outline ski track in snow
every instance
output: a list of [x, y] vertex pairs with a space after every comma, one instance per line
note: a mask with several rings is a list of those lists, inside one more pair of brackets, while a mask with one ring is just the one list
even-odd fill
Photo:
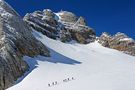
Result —
[[[34, 58], [33, 58], [26, 56], [24, 58], [25, 61], [27, 61], [31, 68], [30, 67], [30, 72], [25, 75], [25, 78], [23, 77], [18, 80], [18, 83], [14, 86], [6, 90], [135, 90], [135, 57], [129, 55], [123, 54], [123, 53], [116, 50], [110, 49], [103, 47], [99, 44], [96, 42], [90, 44], [84, 45], [75, 43], [73, 44], [67, 43], [63, 43], [57, 40], [53, 40], [45, 36], [38, 32], [34, 31], [33, 33], [35, 37], [47, 46], [51, 52], [52, 57], [48, 57], [38, 56]], [[50, 87], [49, 88], [48, 84], [52, 85], [53, 82], [57, 82], [57, 85], [54, 85]], [[64, 79], [71, 79], [64, 83], [63, 81]], [[74, 80], [72, 80], [73, 77]]]

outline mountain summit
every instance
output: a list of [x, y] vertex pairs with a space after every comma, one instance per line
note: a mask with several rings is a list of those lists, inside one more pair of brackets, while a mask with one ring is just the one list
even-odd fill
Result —
[[[134, 90], [127, 86], [127, 88], [125, 85], [130, 83], [130, 86], [133, 87], [131, 82], [128, 83], [127, 80], [132, 80], [134, 84], [135, 82], [134, 74], [135, 68], [135, 56], [135, 41], [123, 33], [118, 33], [114, 35], [111, 35], [105, 32], [98, 38], [94, 29], [87, 25], [86, 20], [82, 16], [78, 16], [71, 12], [65, 11], [61, 11], [56, 13], [49, 9], [46, 9], [42, 11], [34, 11], [36, 12], [26, 14], [23, 20], [18, 13], [9, 5], [3, 0], [0, 0], [0, 90], [4, 90], [8, 88], [10, 90], [45, 90], [43, 89], [49, 90], [48, 86], [61, 84], [59, 86], [50, 90], [84, 90], [85, 87], [88, 87], [85, 90], [99, 90], [100, 86], [103, 90], [123, 90], [119, 83], [123, 85], [128, 90]], [[9, 88], [16, 83], [16, 81], [20, 80], [19, 78], [23, 79], [26, 74], [29, 70], [33, 71], [20, 83], [16, 85], [12, 88]], [[60, 87], [64, 82], [75, 81], [71, 84], [67, 84], [70, 86], [70, 89], [65, 89], [66, 84]], [[47, 82], [54, 80], [55, 78], [60, 81], [55, 81], [51, 84]], [[115, 87], [118, 86], [118, 89], [109, 89]], [[106, 83], [109, 87], [104, 87]], [[41, 86], [42, 87], [38, 86], [41, 81]], [[119, 65], [120, 62], [123, 65]], [[89, 83], [91, 83], [91, 88], [90, 86]], [[125, 81], [125, 76], [127, 79]], [[122, 75], [126, 73], [126, 75]]]
[[55, 39], [59, 39], [63, 42], [68, 42], [74, 40], [80, 43], [84, 44], [89, 43], [95, 41], [96, 35], [94, 30], [88, 26], [87, 25], [84, 18], [82, 17], [78, 17], [74, 14], [70, 12], [65, 11], [61, 11], [57, 13], [55, 13], [48, 9], [46, 9], [42, 11], [36, 11], [32, 13], [28, 14], [26, 14], [25, 18], [24, 16], [24, 21], [25, 21], [34, 29], [41, 32], [45, 35], [51, 38]]
[[69, 42], [73, 40], [77, 41], [79, 43], [83, 44], [87, 44], [91, 42], [93, 42], [97, 40], [102, 46], [118, 50], [123, 52], [127, 54], [134, 55], [135, 55], [135, 41], [131, 38], [130, 38], [126, 35], [123, 33], [118, 32], [118, 33], [112, 36], [106, 33], [106, 32], [102, 34], [99, 38], [96, 39], [96, 33], [91, 27], [87, 26], [86, 20], [82, 17], [77, 17], [74, 13], [66, 11], [61, 11], [57, 13], [54, 12], [49, 9], [46, 9], [42, 11], [36, 11], [32, 13], [28, 14], [24, 17], [24, 21], [28, 23], [30, 26], [32, 28], [37, 31], [38, 31], [47, 36], [54, 39], [58, 39], [63, 42]]

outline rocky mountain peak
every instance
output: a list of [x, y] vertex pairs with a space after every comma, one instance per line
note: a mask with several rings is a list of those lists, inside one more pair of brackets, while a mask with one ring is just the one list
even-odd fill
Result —
[[129, 38], [126, 34], [119, 32], [114, 35], [110, 35], [106, 33], [103, 33], [99, 38], [99, 43], [103, 46], [108, 47], [114, 49], [116, 49], [120, 51], [124, 52], [128, 54], [133, 55], [135, 56], [135, 41], [131, 38]]
[[[23, 56], [28, 56], [33, 57], [38, 55], [49, 56], [50, 56], [49, 51], [45, 46], [32, 35], [32, 31], [35, 30], [42, 33], [43, 34], [50, 38], [60, 40], [63, 42], [69, 42], [73, 40], [78, 42], [79, 43], [83, 44], [87, 44], [96, 40], [96, 34], [94, 30], [91, 27], [87, 26], [87, 24], [84, 18], [80, 16], [78, 16], [71, 12], [65, 11], [61, 11], [57, 13], [54, 12], [49, 9], [46, 9], [42, 11], [36, 11], [32, 13], [29, 13], [25, 15], [24, 19], [22, 19], [16, 11], [9, 5], [3, 0], [0, 0], [0, 90], [4, 90], [9, 87], [13, 85], [17, 79], [23, 75], [29, 68], [29, 67], [25, 61], [22, 60]], [[105, 32], [98, 38], [99, 44], [100, 42], [102, 46], [107, 47], [121, 51], [131, 55], [135, 55], [135, 42], [134, 40], [123, 33], [118, 33], [114, 35], [113, 36]]]
[[128, 42], [134, 42], [134, 40], [133, 39], [128, 37], [126, 34], [120, 32], [116, 33], [113, 37], [113, 39], [120, 40], [118, 41], [122, 41], [125, 42], [123, 41]]
[[108, 33], [106, 32], [105, 32], [103, 32], [101, 36], [101, 37], [105, 37], [108, 38], [112, 36]]
[[124, 38], [128, 38], [128, 36], [123, 33], [119, 32], [117, 33], [113, 36], [120, 39]]
[[77, 16], [71, 12], [65, 11], [61, 11], [57, 14], [59, 14], [61, 21], [74, 23], [77, 21]]
[[85, 25], [87, 25], [85, 20], [81, 15], [78, 20], [78, 24], [83, 25], [87, 26]]
[[31, 13], [26, 15], [24, 18], [24, 22], [25, 20], [33, 29], [41, 32], [45, 35], [51, 38], [55, 39], [59, 39], [63, 42], [68, 42], [72, 40], [74, 40], [80, 43], [86, 43], [93, 42], [95, 40], [96, 36], [96, 35], [93, 29], [86, 25], [86, 23], [83, 17], [78, 18], [76, 15], [71, 12], [65, 11], [61, 11], [57, 13], [54, 12], [48, 9], [45, 9], [45, 10]]
[[55, 15], [50, 9], [47, 9], [43, 10], [44, 17], [45, 16], [49, 16], [47, 17], [54, 18], [55, 16]]

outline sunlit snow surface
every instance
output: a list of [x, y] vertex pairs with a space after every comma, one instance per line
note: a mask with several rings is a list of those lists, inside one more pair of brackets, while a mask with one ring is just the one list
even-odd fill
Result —
[[[63, 43], [59, 41], [50, 39], [40, 33], [39, 33], [35, 31], [33, 33], [36, 38], [42, 42], [50, 49], [52, 57], [48, 58], [40, 56], [33, 58], [32, 58], [25, 56], [24, 59], [28, 62], [31, 67], [31, 69], [28, 75], [25, 75], [25, 78], [19, 80], [17, 84], [14, 86], [8, 89], [9, 90], [135, 90], [135, 57], [124, 54], [118, 51], [102, 47], [101, 45], [96, 42], [89, 44], [85, 45], [74, 43]], [[52, 83], [57, 81], [57, 85], [52, 85]], [[66, 78], [67, 82], [64, 81]]]

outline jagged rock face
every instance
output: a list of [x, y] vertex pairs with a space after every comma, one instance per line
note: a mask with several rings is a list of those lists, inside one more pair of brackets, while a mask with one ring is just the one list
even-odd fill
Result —
[[79, 17], [78, 22], [78, 24], [83, 25], [87, 26], [85, 25], [87, 25], [85, 19], [83, 17]]
[[77, 20], [78, 19], [76, 15], [70, 12], [65, 11], [61, 11], [61, 14], [58, 15], [61, 17], [61, 21], [66, 22], [70, 22], [75, 23]]
[[78, 18], [75, 14], [71, 13], [72, 12], [63, 11], [56, 13], [55, 13], [48, 9], [46, 9], [42, 11], [36, 11], [32, 13], [28, 14], [24, 17], [24, 21], [26, 21], [33, 29], [41, 32], [45, 35], [51, 38], [55, 39], [59, 39], [63, 42], [68, 42], [72, 40], [76, 40], [77, 42], [85, 44], [86, 43], [92, 42], [94, 41], [96, 37], [95, 33], [93, 29], [87, 26], [86, 27], [86, 23], [83, 17]]
[[41, 54], [39, 55], [49, 56], [49, 52], [47, 49], [41, 42], [37, 41], [31, 33], [32, 30], [27, 26], [27, 25], [20, 17], [7, 3], [2, 0], [0, 0], [0, 90], [4, 90], [14, 84], [15, 81], [26, 72], [29, 68], [29, 67], [26, 62], [25, 63], [22, 59], [22, 57], [26, 55], [29, 56], [33, 56], [31, 57]]
[[109, 42], [110, 44], [111, 39], [111, 36], [107, 33], [106, 32], [102, 33], [102, 34], [98, 39], [100, 40], [98, 42], [104, 46], [105, 47], [110, 47]]
[[103, 46], [107, 47], [121, 51], [123, 51], [123, 52], [128, 54], [133, 55], [135, 56], [135, 41], [131, 38], [130, 38], [126, 35], [123, 33], [118, 32], [118, 33], [113, 36], [109, 35], [110, 34], [104, 33], [102, 34], [100, 38], [99, 36], [99, 44], [100, 42]]

